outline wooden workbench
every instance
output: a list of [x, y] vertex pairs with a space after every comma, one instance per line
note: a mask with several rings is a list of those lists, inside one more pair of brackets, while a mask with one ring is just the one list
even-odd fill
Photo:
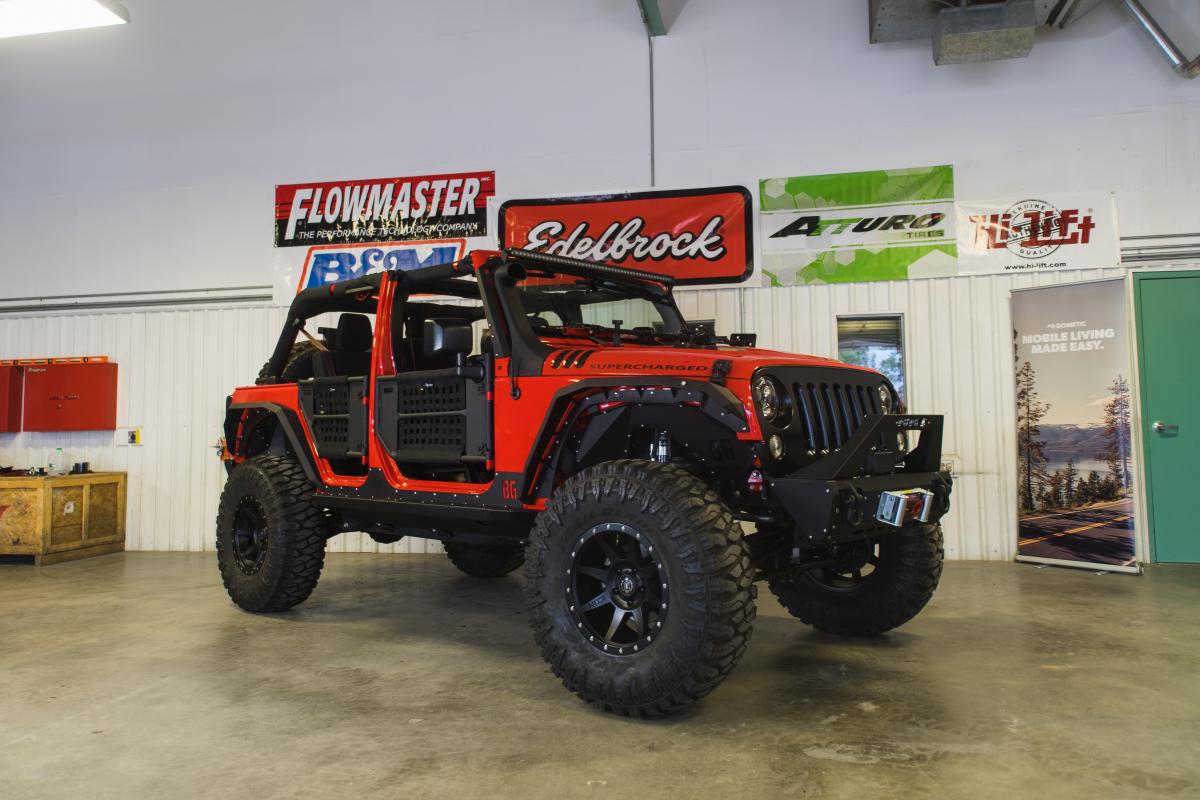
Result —
[[0, 556], [23, 556], [39, 566], [125, 550], [126, 472], [97, 472], [84, 474], [33, 477], [15, 476], [0, 477]]

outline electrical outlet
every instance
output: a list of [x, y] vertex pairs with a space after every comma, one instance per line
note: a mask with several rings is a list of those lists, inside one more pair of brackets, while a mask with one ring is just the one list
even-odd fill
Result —
[[142, 429], [135, 427], [117, 429], [116, 442], [117, 446], [142, 446]]
[[140, 446], [142, 443], [142, 432], [140, 428], [130, 428], [128, 432], [128, 444], [132, 446]]

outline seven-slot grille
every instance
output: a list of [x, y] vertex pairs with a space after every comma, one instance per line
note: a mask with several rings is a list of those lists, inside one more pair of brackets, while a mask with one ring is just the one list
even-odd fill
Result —
[[841, 448], [857, 431], [866, 416], [883, 413], [879, 391], [881, 384], [878, 380], [869, 382], [852, 382], [844, 380], [844, 373], [841, 380], [803, 377], [798, 380], [787, 380], [785, 384], [792, 395], [793, 415], [787, 427], [788, 432], [799, 439], [799, 446], [810, 453], [827, 453]]

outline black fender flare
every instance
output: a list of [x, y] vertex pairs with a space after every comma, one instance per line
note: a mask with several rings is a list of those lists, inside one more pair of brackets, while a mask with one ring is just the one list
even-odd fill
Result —
[[695, 412], [704, 415], [712, 422], [728, 430], [732, 439], [749, 430], [743, 406], [736, 396], [726, 387], [706, 381], [666, 377], [645, 377], [629, 379], [609, 378], [585, 379], [560, 389], [552, 399], [524, 469], [522, 500], [527, 503], [548, 495], [552, 486], [545, 485], [545, 478], [556, 470], [570, 434], [583, 414], [605, 403], [631, 404], [637, 406], [693, 406]]
[[272, 402], [248, 402], [246, 403], [232, 403], [227, 406], [224, 428], [227, 445], [230, 452], [234, 452], [238, 444], [238, 429], [243, 412], [257, 410], [271, 414], [290, 445], [291, 449], [309, 481], [315, 486], [323, 485], [318, 472], [312, 449], [306, 437], [298, 414], [293, 410]]

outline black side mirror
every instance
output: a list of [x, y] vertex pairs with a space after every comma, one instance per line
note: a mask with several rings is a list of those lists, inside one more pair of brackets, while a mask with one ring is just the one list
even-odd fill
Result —
[[471, 326], [460, 320], [444, 318], [438, 319], [431, 318], [424, 321], [424, 351], [427, 356], [454, 354], [457, 362], [461, 364], [472, 349], [473, 339]]

